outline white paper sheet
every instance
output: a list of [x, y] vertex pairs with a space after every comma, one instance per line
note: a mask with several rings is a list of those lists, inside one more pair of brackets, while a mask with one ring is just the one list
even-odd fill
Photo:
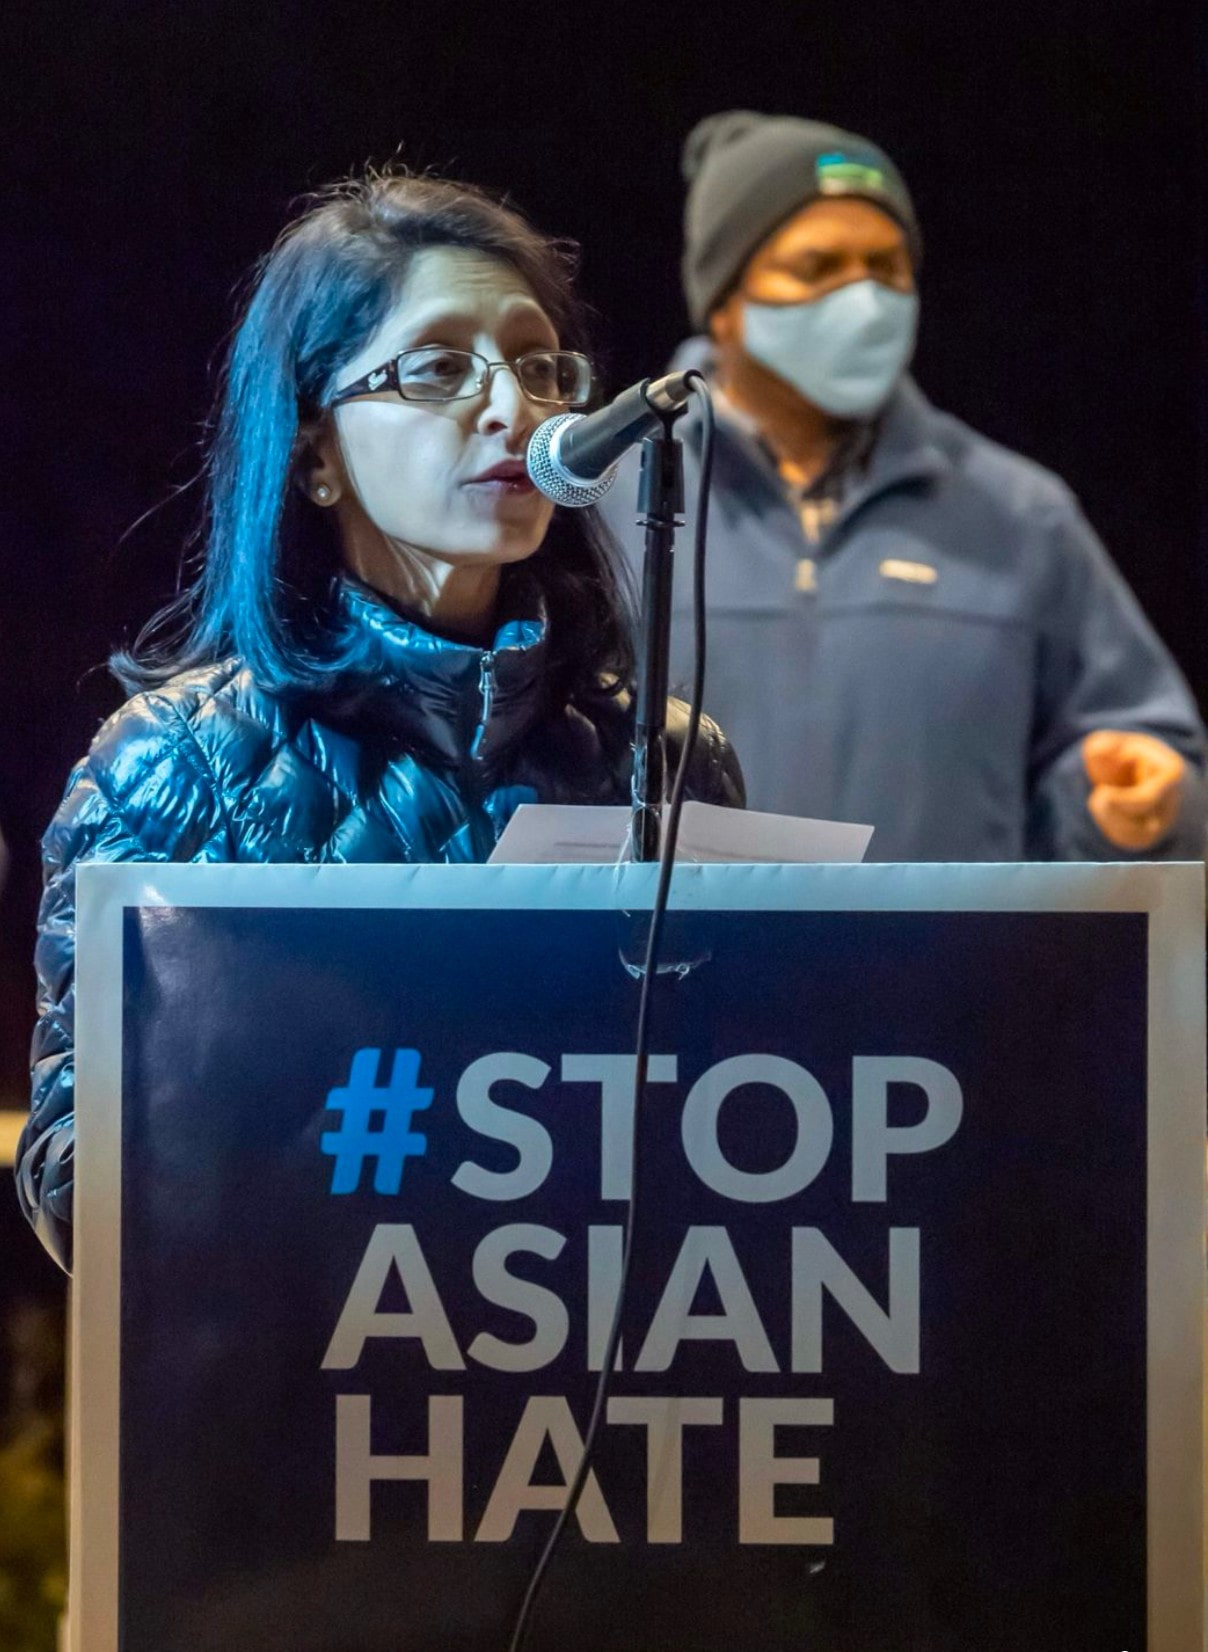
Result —
[[[868, 826], [746, 811], [691, 801], [683, 805], [676, 859], [704, 863], [831, 863], [863, 861], [874, 828]], [[490, 857], [491, 864], [614, 864], [622, 857], [632, 811], [626, 806], [521, 805], [516, 811]]]

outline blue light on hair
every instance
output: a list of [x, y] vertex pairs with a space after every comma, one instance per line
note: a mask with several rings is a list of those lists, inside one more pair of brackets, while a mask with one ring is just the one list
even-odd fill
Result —
[[[566, 245], [543, 237], [513, 210], [470, 186], [433, 177], [372, 173], [333, 187], [287, 228], [253, 275], [252, 289], [228, 355], [206, 470], [206, 509], [200, 539], [205, 557], [198, 581], [150, 623], [131, 652], [115, 655], [111, 665], [128, 690], [152, 686], [185, 669], [235, 655], [270, 692], [328, 689], [357, 670], [357, 639], [343, 631], [337, 598], [341, 567], [339, 542], [328, 514], [317, 510], [296, 484], [313, 423], [322, 417], [338, 373], [385, 318], [417, 253], [431, 247], [458, 247], [503, 260], [523, 277], [569, 349], [583, 346], [581, 313], [571, 289], [571, 262]], [[549, 611], [552, 670], [562, 675], [568, 694], [597, 691], [601, 675], [627, 684], [633, 672], [624, 594], [610, 554], [589, 512], [557, 514], [545, 544], [529, 562]]]

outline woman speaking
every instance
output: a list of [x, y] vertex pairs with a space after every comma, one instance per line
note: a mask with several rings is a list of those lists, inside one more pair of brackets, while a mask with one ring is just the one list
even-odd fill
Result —
[[[132, 697], [105, 725], [72, 776], [44, 843], [46, 881], [37, 954], [40, 1020], [34, 1037], [32, 1111], [17, 1154], [22, 1206], [53, 1255], [70, 1268], [73, 1135], [74, 868], [82, 859], [271, 862], [482, 862], [520, 802], [621, 803], [628, 794], [632, 731], [630, 632], [617, 578], [590, 511], [558, 512], [526, 479], [525, 446], [541, 419], [588, 402], [594, 388], [565, 250], [476, 188], [433, 178], [374, 174], [336, 187], [287, 229], [260, 268], [230, 352], [208, 466], [203, 566], [196, 586], [157, 619], [113, 668]], [[688, 794], [713, 802], [742, 803], [741, 775], [718, 730], [703, 724]]]

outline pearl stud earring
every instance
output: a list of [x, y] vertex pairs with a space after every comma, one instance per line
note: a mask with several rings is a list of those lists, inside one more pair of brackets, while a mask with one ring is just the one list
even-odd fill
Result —
[[325, 503], [331, 498], [331, 490], [329, 486], [325, 484], [320, 484], [316, 487], [315, 496], [318, 502]]

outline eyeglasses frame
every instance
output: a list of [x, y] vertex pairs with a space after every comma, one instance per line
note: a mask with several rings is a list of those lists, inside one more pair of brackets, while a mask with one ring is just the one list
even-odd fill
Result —
[[[361, 396], [392, 389], [404, 402], [440, 405], [481, 395], [488, 389], [492, 373], [499, 368], [506, 368], [513, 372], [523, 394], [531, 401], [543, 406], [580, 407], [589, 402], [593, 387], [590, 381], [585, 395], [569, 403], [561, 398], [549, 399], [533, 396], [525, 387], [516, 369], [523, 361], [536, 356], [570, 356], [586, 366], [590, 379], [595, 377], [590, 357], [578, 351], [533, 349], [512, 360], [491, 361], [476, 352], [450, 347], [423, 345], [409, 348], [340, 391], [330, 400], [329, 407], [334, 408]], [[473, 390], [446, 397], [407, 396], [400, 385], [399, 364], [405, 357], [425, 350], [442, 348], [467, 357], [481, 364], [482, 369]]]

